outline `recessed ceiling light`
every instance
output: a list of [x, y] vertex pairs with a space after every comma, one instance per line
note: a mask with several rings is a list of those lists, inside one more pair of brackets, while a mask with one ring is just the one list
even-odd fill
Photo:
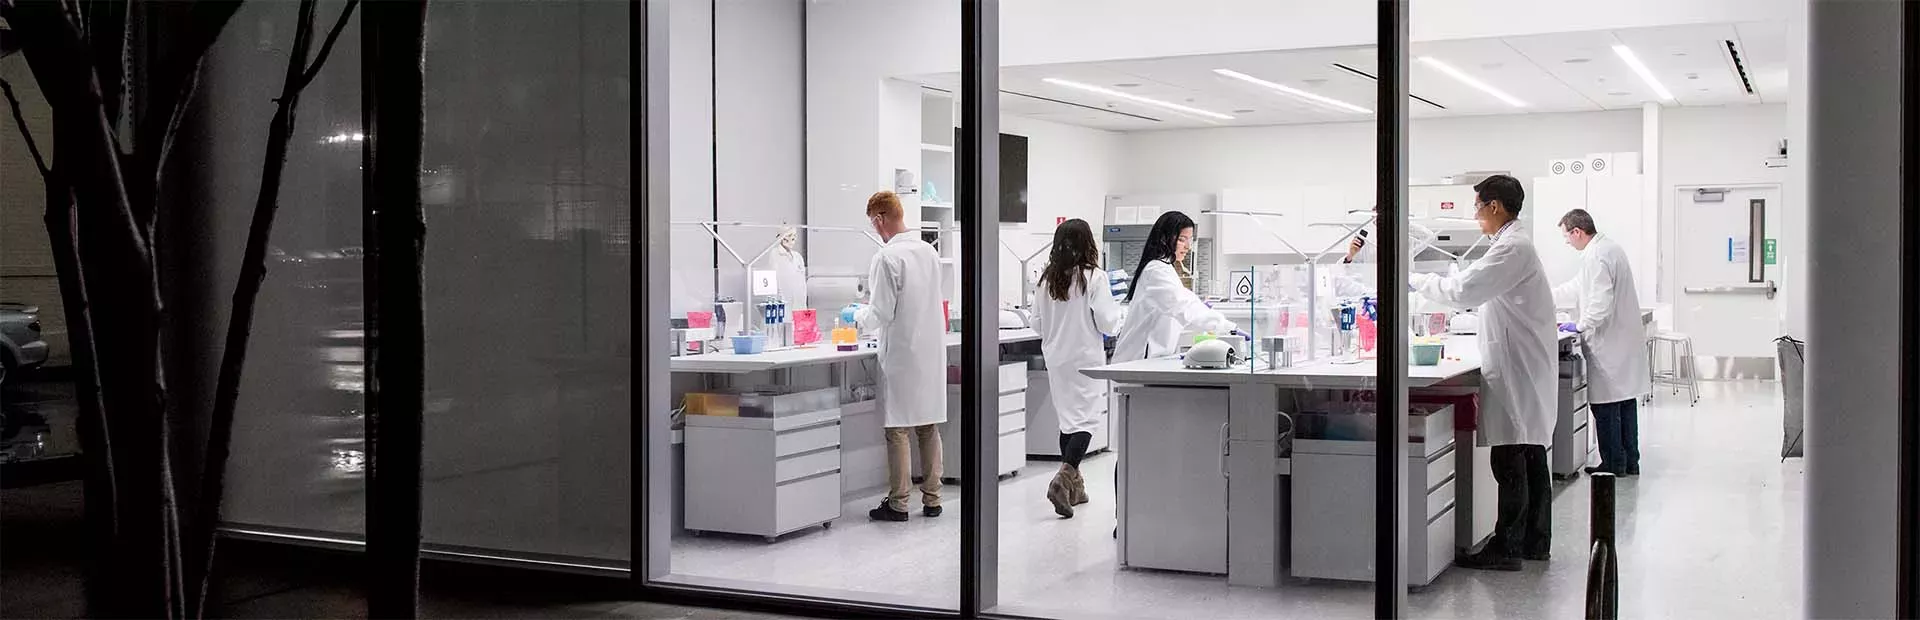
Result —
[[1236, 114], [1251, 114], [1257, 111], [1253, 109], [1236, 109], [1231, 111]]
[[1526, 103], [1503, 92], [1441, 61], [1429, 56], [1423, 56], [1418, 59], [1423, 63], [1461, 82], [1484, 92], [1514, 107], [1527, 107]]
[[1329, 80], [1323, 78], [1311, 78], [1307, 79], [1303, 79], [1302, 82], [1309, 85], [1316, 86], [1324, 84]]
[[1674, 101], [1673, 95], [1657, 80], [1648, 67], [1641, 62], [1631, 49], [1623, 45], [1616, 44], [1611, 49], [1650, 87], [1662, 101]]
[[1097, 86], [1050, 77], [1042, 78], [1044, 82], [1060, 86], [1116, 97], [1127, 100], [1204, 117], [1222, 120], [1234, 120], [1232, 116], [1206, 110], [1117, 91]]
[[1563, 61], [1563, 63], [1568, 64], [1582, 64], [1590, 62], [1592, 60], [1589, 58], [1570, 58]]
[[1615, 91], [1606, 93], [1610, 96], [1627, 96], [1631, 94], [1631, 93], [1623, 91]]
[[1226, 69], [1215, 69], [1214, 72], [1219, 75], [1240, 80], [1299, 98], [1343, 111], [1362, 114], [1371, 114], [1372, 110], [1339, 100], [1265, 80], [1232, 70]]
[[1118, 83], [1113, 86], [1120, 88], [1136, 88], [1141, 85], [1138, 83], [1126, 82], [1128, 83]]
[[1685, 75], [1686, 79], [1691, 80], [1695, 80], [1699, 79], [1699, 75], [1696, 73], [1689, 73]]
[[1689, 55], [1685, 52], [1681, 51], [1679, 52], [1673, 52], [1673, 56], [1679, 57], [1683, 57]]

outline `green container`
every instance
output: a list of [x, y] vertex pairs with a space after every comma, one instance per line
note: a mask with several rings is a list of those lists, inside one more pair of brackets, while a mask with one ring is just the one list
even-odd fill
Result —
[[1439, 365], [1445, 345], [1440, 344], [1415, 344], [1411, 345], [1411, 364], [1418, 366], [1434, 366]]

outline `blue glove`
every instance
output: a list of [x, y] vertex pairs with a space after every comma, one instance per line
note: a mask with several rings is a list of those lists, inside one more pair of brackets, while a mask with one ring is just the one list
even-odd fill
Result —
[[841, 320], [845, 323], [850, 325], [856, 323], [856, 315], [861, 305], [856, 303], [844, 306], [841, 312]]
[[1558, 331], [1570, 333], [1578, 333], [1577, 324], [1570, 322], [1563, 322], [1558, 324]]
[[1231, 330], [1231, 335], [1238, 336], [1249, 342], [1253, 340], [1251, 334], [1237, 329]]

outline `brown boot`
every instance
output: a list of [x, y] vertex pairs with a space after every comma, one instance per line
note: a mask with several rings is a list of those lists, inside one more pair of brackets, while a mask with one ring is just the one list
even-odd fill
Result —
[[1070, 473], [1070, 479], [1071, 503], [1075, 506], [1086, 504], [1089, 500], [1085, 489], [1084, 478], [1081, 472], [1076, 468], [1069, 466], [1065, 469]]
[[1074, 517], [1073, 502], [1074, 497], [1071, 485], [1069, 472], [1071, 468], [1063, 465], [1050, 482], [1047, 489], [1046, 496], [1054, 508], [1056, 514], [1064, 518], [1070, 518]]

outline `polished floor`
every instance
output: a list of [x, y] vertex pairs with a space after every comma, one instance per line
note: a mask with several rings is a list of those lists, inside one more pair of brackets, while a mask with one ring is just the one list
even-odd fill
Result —
[[[1734, 617], [1752, 619], [1801, 617], [1803, 461], [1778, 459], [1782, 410], [1776, 384], [1770, 382], [1706, 383], [1698, 406], [1663, 392], [1641, 415], [1644, 475], [1620, 481], [1618, 507], [1622, 617]], [[1295, 580], [1275, 589], [1228, 587], [1223, 578], [1116, 568], [1112, 538], [1111, 485], [1113, 457], [1104, 455], [1090, 459], [1085, 468], [1093, 500], [1074, 520], [1057, 519], [1042, 496], [1055, 464], [1035, 462], [1000, 485], [1000, 612], [1057, 617], [1184, 618], [1370, 617], [1372, 591], [1367, 584]], [[872, 523], [864, 515], [879, 496], [851, 499], [835, 528], [798, 532], [770, 545], [756, 538], [677, 536], [671, 564], [677, 580], [754, 590], [952, 608], [959, 599], [959, 499], [951, 487], [946, 516], [900, 523]], [[1520, 573], [1484, 573], [1455, 568], [1408, 596], [1412, 616], [1432, 618], [1581, 617], [1586, 576], [1589, 501], [1587, 480], [1583, 477], [1556, 486], [1553, 562], [1530, 562]]]

